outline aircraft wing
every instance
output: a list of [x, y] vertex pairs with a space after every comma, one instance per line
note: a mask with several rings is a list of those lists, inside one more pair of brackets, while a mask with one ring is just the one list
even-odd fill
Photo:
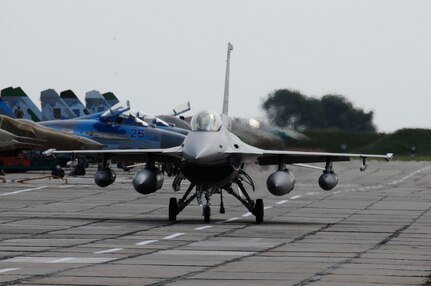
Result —
[[182, 148], [179, 146], [170, 148], [162, 149], [129, 149], [97, 150], [59, 150], [51, 149], [44, 152], [45, 155], [65, 154], [78, 155], [82, 155], [102, 159], [111, 159], [121, 161], [126, 161], [131, 160], [137, 162], [146, 162], [150, 157], [156, 162], [172, 162], [172, 163], [181, 161], [182, 156]]
[[364, 154], [346, 153], [337, 153], [315, 152], [288, 151], [279, 151], [265, 150], [263, 155], [257, 157], [259, 165], [272, 165], [280, 163], [280, 157], [286, 164], [301, 163], [308, 163], [325, 162], [329, 160], [333, 162], [340, 161], [349, 161], [351, 157], [362, 158], [378, 158], [388, 160], [392, 160], [393, 154], [389, 153], [385, 155]]
[[287, 164], [306, 163], [313, 163], [331, 161], [331, 162], [342, 161], [349, 161], [351, 157], [366, 159], [367, 158], [376, 158], [388, 160], [392, 160], [393, 154], [389, 153], [384, 155], [367, 154], [347, 153], [310, 152], [304, 151], [295, 151], [273, 150], [266, 150], [255, 148], [254, 147], [249, 150], [244, 150], [242, 153], [235, 150], [229, 151], [227, 153], [242, 155], [244, 158], [257, 159], [258, 165], [276, 165], [282, 162]]

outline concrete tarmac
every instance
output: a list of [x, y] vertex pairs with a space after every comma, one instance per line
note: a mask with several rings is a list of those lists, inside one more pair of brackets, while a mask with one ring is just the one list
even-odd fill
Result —
[[164, 189], [145, 197], [135, 192], [131, 184], [133, 173], [117, 172], [117, 182], [103, 190], [93, 184], [94, 167], [85, 177], [67, 177], [67, 181], [42, 179], [18, 183], [19, 179], [41, 177], [44, 173], [8, 174], [6, 183], [0, 183], [0, 285], [266, 285], [329, 285], [333, 286], [380, 285], [423, 285], [431, 271], [431, 162], [392, 162], [370, 161], [368, 170], [362, 174], [359, 170], [359, 160], [346, 163], [336, 163], [335, 168], [339, 178], [339, 185], [331, 191], [321, 191], [317, 183], [320, 171], [291, 167], [297, 179], [295, 189], [289, 194], [282, 197], [274, 197], [265, 189], [265, 182], [272, 168], [249, 170], [256, 183], [257, 191], [250, 193], [253, 199], [263, 198], [265, 206], [264, 222], [256, 225], [255, 218], [237, 201], [228, 195], [224, 195], [226, 214], [218, 214], [219, 200], [217, 195], [212, 201], [211, 223], [204, 223], [201, 208], [194, 202], [179, 215], [177, 222], [168, 222], [168, 200], [173, 196], [180, 198], [184, 191], [175, 194], [171, 189], [172, 178], [165, 178]]

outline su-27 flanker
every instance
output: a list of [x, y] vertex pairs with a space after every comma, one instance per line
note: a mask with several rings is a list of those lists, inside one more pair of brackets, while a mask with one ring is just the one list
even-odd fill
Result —
[[[246, 163], [256, 163], [260, 165], [273, 165], [277, 168], [267, 179], [267, 188], [273, 195], [280, 196], [288, 194], [294, 188], [295, 178], [292, 172], [286, 167], [290, 164], [303, 164], [321, 162], [326, 163], [322, 173], [318, 180], [320, 187], [324, 190], [331, 190], [338, 184], [338, 178], [333, 168], [333, 162], [342, 161], [349, 161], [351, 157], [362, 158], [363, 162], [360, 170], [366, 170], [366, 158], [379, 158], [388, 160], [392, 159], [392, 154], [381, 155], [291, 151], [279, 150], [266, 150], [257, 148], [245, 143], [229, 131], [229, 119], [227, 115], [228, 89], [228, 77], [227, 75], [223, 112], [221, 116], [214, 112], [202, 111], [194, 115], [191, 121], [191, 130], [180, 146], [166, 149], [151, 149], [76, 151], [62, 151], [48, 150], [48, 154], [68, 153], [89, 155], [102, 159], [95, 177], [95, 183], [101, 187], [105, 187], [115, 182], [115, 174], [109, 166], [109, 160], [138, 160], [146, 163], [144, 168], [136, 173], [133, 179], [133, 185], [136, 191], [144, 195], [154, 193], [162, 187], [164, 179], [163, 174], [157, 167], [157, 163], [172, 163], [177, 165], [179, 171], [173, 182], [173, 191], [180, 191], [182, 180], [188, 180], [190, 184], [182, 197], [178, 200], [173, 196], [169, 202], [169, 219], [175, 222], [179, 213], [195, 199], [203, 208], [204, 222], [210, 222], [210, 200], [212, 195], [219, 194], [221, 198], [220, 212], [224, 212], [222, 196], [224, 192], [231, 195], [241, 202], [255, 217], [257, 223], [262, 222], [264, 217], [264, 205], [262, 199], [253, 200], [248, 194], [244, 185], [247, 184], [254, 188], [252, 177], [246, 173], [245, 168]], [[229, 75], [229, 61], [232, 45], [229, 44], [226, 74]], [[238, 192], [234, 190], [234, 186], [238, 187]]]

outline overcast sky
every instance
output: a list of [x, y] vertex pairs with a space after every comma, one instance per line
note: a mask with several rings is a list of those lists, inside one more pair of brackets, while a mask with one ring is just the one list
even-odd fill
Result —
[[40, 91], [51, 87], [59, 92], [70, 88], [83, 100], [86, 91], [95, 89], [103, 92], [112, 91], [122, 100], [129, 99], [133, 109], [155, 114], [168, 113], [175, 106], [190, 100], [193, 111], [208, 109], [221, 112], [227, 42], [232, 42], [234, 46], [231, 63], [230, 115], [241, 117], [258, 117], [264, 115], [260, 108], [261, 101], [271, 91], [281, 88], [292, 88], [310, 96], [320, 97], [329, 93], [343, 94], [358, 107], [375, 112], [375, 122], [380, 131], [392, 131], [405, 127], [431, 127], [431, 1], [363, 1], [306, 1], [254, 1], [250, 0], [184, 1], [81, 0], [67, 1], [0, 0], [0, 88], [21, 86], [35, 103], [39, 103]]

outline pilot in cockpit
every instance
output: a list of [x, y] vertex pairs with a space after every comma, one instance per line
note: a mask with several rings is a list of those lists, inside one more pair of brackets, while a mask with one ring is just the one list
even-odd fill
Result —
[[191, 127], [192, 131], [209, 131], [214, 132], [219, 131], [222, 125], [222, 121], [220, 117], [217, 113], [213, 112], [205, 111], [201, 111], [194, 115], [191, 121]]

